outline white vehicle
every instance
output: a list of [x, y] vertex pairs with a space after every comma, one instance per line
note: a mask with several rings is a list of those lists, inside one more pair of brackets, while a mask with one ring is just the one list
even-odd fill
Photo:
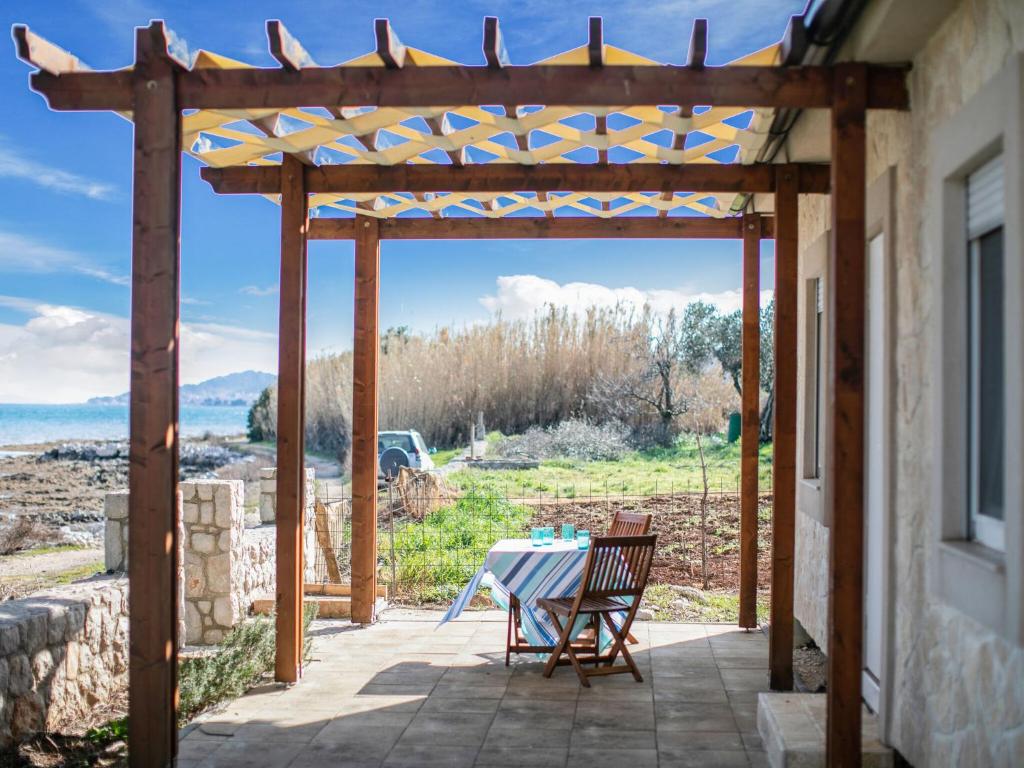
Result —
[[378, 433], [378, 475], [382, 476], [387, 475], [396, 476], [400, 466], [407, 466], [414, 469], [426, 470], [436, 468], [422, 436], [415, 429], [407, 431], [387, 431]]

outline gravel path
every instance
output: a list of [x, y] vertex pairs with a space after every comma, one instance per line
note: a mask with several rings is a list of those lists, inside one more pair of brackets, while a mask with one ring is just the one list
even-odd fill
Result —
[[37, 554], [24, 553], [0, 558], [0, 581], [19, 581], [28, 579], [49, 580], [66, 572], [82, 568], [95, 563], [101, 563], [103, 559], [103, 548], [88, 548], [86, 549], [73, 549]]

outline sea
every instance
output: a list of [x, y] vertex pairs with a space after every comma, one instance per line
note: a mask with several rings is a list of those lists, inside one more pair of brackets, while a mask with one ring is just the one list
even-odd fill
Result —
[[[22, 445], [49, 442], [84, 440], [124, 440], [128, 438], [129, 410], [127, 405], [63, 404], [0, 404], [0, 446]], [[220, 436], [237, 435], [246, 432], [247, 406], [218, 406], [184, 405], [180, 409], [180, 432], [183, 437], [199, 437], [209, 433]]]

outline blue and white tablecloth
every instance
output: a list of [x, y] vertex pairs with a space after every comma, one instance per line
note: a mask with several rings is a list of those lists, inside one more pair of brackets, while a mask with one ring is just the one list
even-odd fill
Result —
[[[498, 542], [489, 550], [484, 563], [460, 593], [439, 624], [443, 624], [459, 616], [475, 595], [488, 574], [492, 574], [491, 597], [500, 608], [507, 611], [510, 593], [516, 596], [520, 602], [523, 633], [531, 645], [552, 646], [557, 642], [559, 633], [547, 612], [537, 606], [537, 599], [544, 598], [572, 597], [577, 594], [582, 577], [587, 551], [578, 549], [575, 541], [556, 540], [553, 544], [536, 547], [527, 539], [506, 539]], [[625, 611], [611, 616], [615, 625], [620, 629], [625, 617]], [[573, 637], [586, 626], [589, 617], [579, 617]], [[601, 635], [601, 648], [606, 648], [611, 642], [610, 633], [604, 631]]]

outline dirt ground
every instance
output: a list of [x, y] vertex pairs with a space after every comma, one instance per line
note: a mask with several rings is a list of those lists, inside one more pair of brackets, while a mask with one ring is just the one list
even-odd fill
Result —
[[[606, 531], [617, 508], [653, 513], [651, 532], [658, 535], [657, 554], [652, 568], [651, 581], [657, 583], [701, 587], [700, 556], [700, 495], [677, 494], [673, 496], [619, 499], [614, 497], [591, 501], [563, 501], [558, 504], [543, 504], [536, 507], [531, 525], [560, 527], [564, 523], [573, 523], [578, 530], [589, 530], [594, 534]], [[737, 591], [739, 587], [739, 496], [732, 494], [712, 494], [708, 499], [707, 545], [708, 553], [709, 590]], [[771, 578], [771, 530], [767, 521], [771, 506], [771, 494], [759, 496], [758, 577], [759, 590], [769, 590]]]

